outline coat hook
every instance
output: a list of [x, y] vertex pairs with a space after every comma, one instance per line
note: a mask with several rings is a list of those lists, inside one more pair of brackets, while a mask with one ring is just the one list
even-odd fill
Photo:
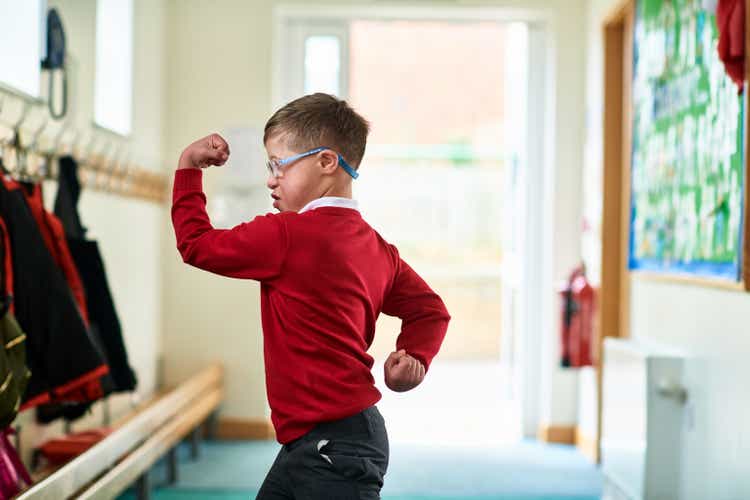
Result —
[[[38, 147], [38, 142], [49, 122], [47, 117], [32, 135], [32, 139], [27, 148], [26, 157], [26, 165], [24, 171], [29, 180], [33, 174], [29, 171], [29, 167], [28, 163], [30, 154], [42, 162], [48, 161], [46, 159], [38, 157], [44, 156], [42, 152], [37, 151]], [[43, 169], [43, 166], [38, 161], [37, 166], [37, 170]], [[42, 176], [44, 176], [44, 171], [42, 171]]]
[[12, 128], [15, 130], [17, 135], [18, 135], [18, 131], [20, 127], [26, 118], [30, 110], [31, 106], [30, 102], [25, 102], [23, 107], [22, 112], [18, 120], [14, 123]]
[[123, 141], [119, 146], [115, 155], [112, 155], [108, 170], [108, 177], [104, 181], [101, 188], [111, 192], [114, 188], [117, 177], [119, 175], [118, 171], [122, 163], [122, 160], [127, 150]]
[[89, 140], [85, 149], [84, 157], [87, 162], [88, 162], [92, 155], [92, 151], [94, 150], [94, 147], [93, 147], [96, 143], [96, 138], [95, 134], [92, 134], [89, 139]]
[[116, 157], [119, 152], [120, 148], [117, 148], [111, 141], [107, 143], [109, 147], [105, 150], [107, 154], [103, 153], [99, 158], [99, 162], [100, 166], [98, 171], [98, 175], [95, 184], [98, 189], [104, 190], [107, 185], [109, 180], [111, 177]]
[[60, 145], [62, 138], [67, 130], [67, 122], [63, 122], [58, 132], [55, 136], [51, 149], [47, 153], [51, 155], [54, 154], [59, 154], [61, 153], [60, 149]]
[[61, 148], [62, 139], [67, 131], [68, 125], [68, 121], [63, 121], [58, 131], [51, 142], [50, 147], [43, 153], [46, 159], [45, 164], [45, 170], [42, 174], [47, 178], [54, 178], [53, 171], [53, 162], [56, 156], [58, 158], [64, 154]]
[[38, 141], [49, 122], [48, 118], [43, 121], [41, 126], [34, 132], [32, 136], [32, 140], [29, 145], [29, 149], [36, 149]]

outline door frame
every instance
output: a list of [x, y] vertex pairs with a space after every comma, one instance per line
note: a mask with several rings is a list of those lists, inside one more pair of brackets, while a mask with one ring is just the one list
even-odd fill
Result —
[[597, 377], [597, 432], [595, 448], [589, 451], [597, 462], [601, 460], [604, 342], [606, 337], [623, 338], [629, 337], [631, 276], [628, 265], [631, 183], [632, 117], [633, 37], [635, 13], [635, 0], [622, 0], [605, 18], [602, 24], [603, 54], [603, 156], [601, 269], [600, 300], [598, 311], [598, 331], [595, 356]]

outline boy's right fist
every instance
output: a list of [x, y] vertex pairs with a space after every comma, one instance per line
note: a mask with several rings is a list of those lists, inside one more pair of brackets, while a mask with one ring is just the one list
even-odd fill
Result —
[[404, 392], [413, 389], [423, 381], [425, 373], [425, 369], [421, 362], [408, 354], [402, 349], [390, 354], [384, 365], [385, 383], [392, 390], [396, 392]]
[[228, 143], [218, 134], [214, 133], [196, 141], [188, 146], [181, 154], [179, 162], [179, 169], [192, 168], [201, 169], [214, 165], [219, 166], [224, 165], [230, 153]]

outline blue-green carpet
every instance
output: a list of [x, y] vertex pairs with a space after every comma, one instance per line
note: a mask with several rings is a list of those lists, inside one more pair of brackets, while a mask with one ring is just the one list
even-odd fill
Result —
[[[515, 444], [486, 447], [445, 447], [392, 443], [389, 468], [381, 494], [384, 500], [599, 500], [603, 481], [600, 472], [572, 447], [540, 444], [531, 440]], [[279, 448], [276, 442], [205, 442], [201, 447], [201, 455], [197, 461], [191, 461], [187, 446], [179, 449], [179, 481], [174, 485], [165, 485], [166, 469], [163, 462], [156, 465], [151, 472], [154, 500], [245, 500], [254, 498]], [[133, 500], [135, 496], [132, 490], [122, 495], [119, 500]]]

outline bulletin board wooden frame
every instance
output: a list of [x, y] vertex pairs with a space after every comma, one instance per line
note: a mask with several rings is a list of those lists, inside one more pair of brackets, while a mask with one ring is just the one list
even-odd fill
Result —
[[630, 171], [631, 152], [630, 143], [630, 87], [632, 67], [632, 44], [634, 13], [634, 0], [621, 0], [602, 21], [603, 63], [603, 158], [602, 189], [603, 195], [601, 241], [601, 271], [596, 324], [595, 364], [597, 383], [597, 429], [591, 458], [598, 463], [601, 459], [601, 434], [603, 387], [603, 345], [605, 337], [627, 337], [629, 320], [630, 274], [628, 270]]
[[[741, 216], [742, 220], [738, 238], [737, 254], [739, 271], [736, 279], [714, 276], [702, 276], [683, 271], [678, 267], [664, 270], [649, 270], [631, 269], [631, 236], [632, 194], [631, 190], [632, 174], [632, 148], [633, 104], [632, 100], [633, 64], [633, 31], [635, 19], [636, 0], [631, 0], [628, 4], [627, 46], [623, 47], [624, 68], [622, 73], [623, 85], [622, 106], [623, 130], [621, 147], [629, 153], [624, 155], [621, 167], [623, 171], [621, 205], [623, 210], [622, 217], [627, 219], [621, 229], [626, 233], [622, 236], [625, 253], [625, 270], [632, 276], [639, 279], [703, 286], [740, 291], [750, 291], [750, 201], [748, 187], [750, 172], [750, 163], [748, 146], [750, 142], [748, 98], [743, 98], [742, 127], [743, 140], [742, 161], [743, 178]], [[610, 104], [605, 101], [605, 109]], [[746, 18], [746, 25], [750, 23]]]

